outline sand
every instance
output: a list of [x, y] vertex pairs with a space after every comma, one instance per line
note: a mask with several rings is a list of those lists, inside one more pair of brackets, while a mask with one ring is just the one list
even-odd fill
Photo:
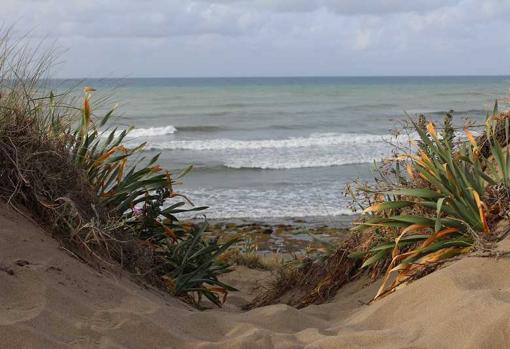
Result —
[[[76, 259], [59, 247], [58, 243], [28, 219], [0, 206], [0, 348], [12, 349], [19, 348], [174, 348], [178, 349], [197, 348], [239, 349], [260, 348], [460, 348], [510, 348], [510, 259], [464, 258], [370, 305], [363, 304], [375, 293], [377, 285], [365, 287], [363, 280], [347, 285], [331, 303], [298, 310], [285, 305], [274, 305], [243, 312], [238, 308], [253, 295], [253, 288], [268, 274], [242, 269], [228, 278], [244, 291], [233, 297], [225, 309], [199, 312], [169, 296], [137, 284], [121, 273], [100, 273]], [[499, 248], [510, 249], [510, 243], [505, 240]]]

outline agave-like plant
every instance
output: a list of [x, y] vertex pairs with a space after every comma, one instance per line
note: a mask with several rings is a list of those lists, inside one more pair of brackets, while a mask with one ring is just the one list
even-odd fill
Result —
[[[497, 103], [492, 114], [488, 115], [482, 144], [465, 128], [466, 140], [454, 148], [450, 138], [438, 135], [435, 125], [430, 121], [426, 126], [426, 130], [412, 122], [420, 141], [418, 153], [401, 156], [400, 160], [405, 159], [409, 186], [378, 192], [383, 199], [363, 211], [374, 216], [362, 222], [354, 229], [364, 229], [372, 227], [396, 231], [396, 238], [370, 249], [367, 255], [363, 253], [353, 253], [351, 257], [365, 257], [363, 267], [369, 267], [389, 258], [389, 264], [382, 284], [375, 298], [387, 293], [438, 261], [473, 250], [475, 242], [490, 238], [492, 234], [488, 221], [494, 210], [482, 200], [488, 186], [501, 185], [508, 187], [509, 182], [510, 156], [508, 146], [510, 129], [508, 115], [497, 114]], [[398, 274], [392, 284], [388, 287], [388, 282], [394, 273]]]
[[[165, 171], [157, 164], [160, 154], [155, 155], [148, 162], [143, 155], [135, 163], [130, 163], [135, 156], [143, 152], [146, 142], [131, 148], [126, 147], [124, 142], [132, 128], [119, 131], [116, 127], [112, 130], [103, 129], [113, 114], [113, 109], [106, 113], [96, 126], [92, 119], [92, 113], [90, 105], [91, 89], [87, 88], [85, 96], [81, 116], [81, 122], [73, 132], [72, 145], [74, 162], [86, 170], [89, 181], [96, 189], [97, 194], [104, 206], [121, 214], [141, 231], [146, 239], [148, 234], [154, 240], [158, 241], [167, 236], [176, 239], [184, 231], [178, 222], [176, 214], [183, 212], [203, 210], [207, 207], [199, 207], [183, 208], [186, 202], [182, 201], [165, 207], [168, 199], [180, 197], [189, 202], [184, 196], [175, 192], [173, 188], [175, 181], [188, 173], [192, 167], [186, 169], [174, 179], [169, 171]], [[150, 232], [143, 231], [143, 227], [150, 228]]]
[[[146, 160], [143, 155], [143, 145], [128, 147], [125, 139], [131, 130], [109, 130], [106, 125], [113, 114], [113, 109], [102, 118], [94, 116], [91, 106], [92, 88], [86, 88], [82, 107], [69, 102], [69, 90], [58, 94], [45, 92], [52, 82], [44, 78], [51, 63], [51, 53], [41, 52], [9, 39], [9, 31], [0, 30], [0, 199], [15, 207], [23, 206], [77, 254], [85, 258], [92, 255], [101, 259], [107, 255], [120, 261], [125, 266], [160, 286], [162, 278], [179, 278], [177, 293], [207, 294], [216, 299], [231, 289], [217, 283], [217, 276], [229, 270], [216, 257], [229, 246], [210, 241], [194, 227], [187, 228], [176, 219], [180, 212], [204, 209], [186, 206], [187, 199], [172, 190], [177, 178], [157, 165], [158, 155]], [[183, 276], [193, 272], [195, 267], [200, 268], [196, 277], [189, 279]]]
[[[196, 293], [197, 298], [193, 300], [195, 304], [200, 305], [201, 298], [204, 296], [213, 303], [219, 306], [224, 302], [229, 291], [236, 291], [236, 289], [222, 282], [218, 278], [220, 275], [231, 271], [229, 264], [218, 259], [222, 254], [238, 240], [233, 239], [224, 244], [219, 244], [217, 239], [206, 240], [203, 236], [207, 225], [203, 224], [200, 228], [193, 231], [184, 239], [179, 244], [170, 244], [167, 246], [165, 262], [169, 272], [165, 279], [167, 286], [177, 295]], [[218, 295], [222, 295], [221, 299]]]
[[[85, 95], [81, 115], [81, 121], [72, 134], [70, 146], [75, 164], [85, 169], [90, 183], [94, 187], [102, 205], [109, 210], [115, 212], [122, 217], [130, 232], [136, 234], [137, 238], [155, 246], [154, 250], [160, 258], [161, 264], [158, 268], [163, 273], [162, 278], [169, 287], [170, 291], [177, 295], [196, 294], [197, 306], [203, 295], [218, 306], [222, 304], [220, 296], [224, 299], [227, 293], [236, 289], [218, 280], [218, 276], [230, 271], [229, 265], [219, 260], [219, 256], [237, 240], [231, 240], [223, 244], [205, 238], [203, 234], [206, 224], [196, 227], [186, 228], [177, 218], [178, 213], [203, 210], [207, 207], [186, 207], [186, 203], [191, 203], [185, 196], [175, 192], [173, 188], [175, 181], [188, 173], [192, 167], [187, 168], [174, 179], [169, 171], [165, 171], [157, 163], [160, 153], [147, 160], [142, 156], [134, 164], [132, 158], [143, 151], [145, 143], [129, 148], [123, 144], [132, 128], [120, 131], [116, 128], [103, 130], [115, 110], [110, 110], [97, 125], [93, 121], [90, 103], [92, 89], [87, 89]], [[170, 200], [178, 197], [182, 200], [171, 204]]]

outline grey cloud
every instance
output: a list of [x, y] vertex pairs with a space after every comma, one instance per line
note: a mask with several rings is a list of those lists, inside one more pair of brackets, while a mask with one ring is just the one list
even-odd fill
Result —
[[411, 12], [424, 13], [448, 6], [456, 5], [462, 0], [195, 0], [201, 2], [227, 4], [233, 6], [243, 6], [249, 8], [255, 8], [281, 12], [303, 12], [314, 11], [322, 8], [333, 12], [340, 15], [383, 15], [391, 13], [402, 13]]
[[407, 0], [389, 0], [375, 1], [377, 0], [360, 1], [324, 0], [324, 6], [340, 14], [355, 15], [365, 14], [376, 15], [382, 15], [390, 13], [401, 13], [412, 12], [423, 13], [432, 11], [441, 8], [458, 4], [461, 0], [415, 0], [411, 1]]
[[477, 74], [507, 72], [507, 62], [510, 57], [510, 2], [506, 0], [427, 0], [357, 0], [334, 1], [330, 0], [146, 0], [114, 0], [102, 1], [80, 0], [0, 0], [0, 24], [18, 23], [17, 30], [30, 30], [41, 37], [57, 37], [60, 46], [69, 49], [58, 72], [62, 76], [127, 76], [317, 75], [438, 74]]
[[48, 35], [63, 36], [106, 37], [166, 37], [180, 35], [215, 34], [224, 35], [240, 35], [260, 26], [264, 19], [246, 11], [225, 5], [196, 2], [192, 1], [166, 0], [151, 0], [145, 1], [123, 0], [111, 0], [104, 2], [73, 0], [59, 2], [48, 0], [34, 0], [22, 3], [11, 0], [3, 0], [7, 3], [0, 3], [0, 22], [14, 19], [19, 20], [21, 27], [43, 27]]

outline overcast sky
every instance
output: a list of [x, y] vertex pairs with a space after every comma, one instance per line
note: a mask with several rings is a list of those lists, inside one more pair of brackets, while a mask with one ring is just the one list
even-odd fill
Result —
[[61, 77], [156, 77], [191, 76], [274, 76], [403, 75], [461, 75], [510, 74], [510, 0], [192, 0], [0, 0], [0, 24], [14, 25], [18, 32], [31, 30], [32, 41], [56, 42], [62, 54], [56, 74]]

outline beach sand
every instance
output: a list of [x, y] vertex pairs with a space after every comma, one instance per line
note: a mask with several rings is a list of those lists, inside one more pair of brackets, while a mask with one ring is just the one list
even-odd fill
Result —
[[[177, 349], [200, 348], [235, 349], [308, 348], [505, 348], [510, 346], [510, 280], [507, 276], [510, 265], [510, 258], [499, 259], [470, 257], [457, 261], [370, 305], [365, 305], [375, 293], [377, 285], [365, 286], [366, 281], [360, 280], [344, 287], [332, 302], [299, 310], [280, 304], [242, 312], [239, 307], [253, 296], [258, 284], [268, 276], [267, 272], [240, 269], [227, 278], [243, 291], [233, 296], [225, 308], [200, 312], [161, 292], [139, 285], [122, 273], [99, 272], [76, 259], [30, 220], [2, 206], [0, 216], [0, 348], [52, 348], [173, 348]], [[499, 247], [504, 250], [510, 249], [510, 243], [504, 240]]]

